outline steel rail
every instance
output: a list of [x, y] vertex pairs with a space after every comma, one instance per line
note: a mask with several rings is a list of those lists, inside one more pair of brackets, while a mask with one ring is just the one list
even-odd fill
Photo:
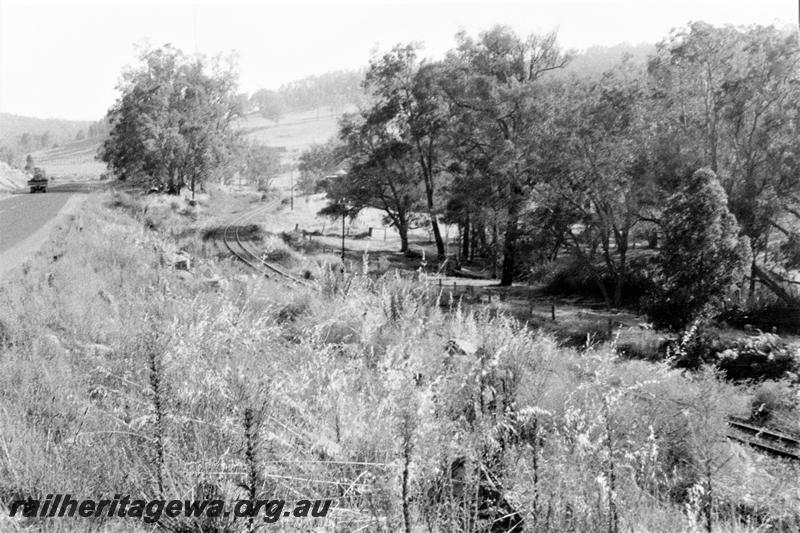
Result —
[[744, 433], [752, 435], [757, 440], [733, 433], [728, 433], [727, 437], [732, 440], [745, 444], [755, 449], [780, 457], [793, 460], [800, 460], [800, 441], [788, 435], [773, 431], [767, 428], [759, 426], [755, 426], [737, 417], [729, 417], [728, 421], [728, 425], [732, 428]]
[[[269, 204], [245, 213], [227, 225], [223, 232], [223, 241], [230, 252], [237, 258], [255, 270], [269, 277], [268, 273], [263, 271], [266, 269], [297, 284], [305, 286], [311, 286], [307, 282], [296, 277], [270, 262], [265, 260], [262, 256], [255, 252], [248, 246], [243, 243], [239, 234], [242, 224], [249, 219], [266, 210], [274, 207], [275, 201]], [[232, 245], [232, 241], [235, 241], [236, 245], [243, 253], [238, 252]], [[233, 239], [229, 238], [232, 232]]]

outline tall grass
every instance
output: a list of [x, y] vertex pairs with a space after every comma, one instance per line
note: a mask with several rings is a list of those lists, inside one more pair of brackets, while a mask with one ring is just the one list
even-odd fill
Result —
[[[210, 490], [226, 498], [334, 499], [327, 518], [282, 520], [285, 530], [442, 531], [488, 531], [504, 525], [530, 531], [688, 531], [705, 529], [708, 518], [718, 531], [790, 530], [798, 525], [798, 472], [751, 454], [724, 438], [726, 413], [748, 407], [745, 400], [712, 373], [689, 377], [658, 363], [619, 360], [612, 346], [600, 346], [577, 353], [505, 316], [467, 311], [410, 279], [395, 274], [378, 279], [321, 267], [316, 289], [288, 288], [269, 280], [239, 275], [236, 282], [212, 289], [197, 276], [174, 271], [161, 258], [170, 230], [146, 228], [131, 210], [108, 209], [106, 199], [94, 197], [81, 215], [83, 230], [69, 229], [50, 244], [65, 251], [58, 261], [48, 263], [49, 251], [0, 287], [0, 318], [4, 340], [0, 349], [0, 501], [64, 491], [85, 497], [123, 493], [181, 499]], [[60, 531], [75, 527], [116, 530], [136, 523], [65, 521], [14, 521], [14, 528]], [[259, 524], [218, 522], [212, 524], [164, 523], [167, 530], [244, 531]], [[201, 257], [195, 268], [229, 278], [228, 264]], [[476, 350], [447, 349], [451, 338]]]

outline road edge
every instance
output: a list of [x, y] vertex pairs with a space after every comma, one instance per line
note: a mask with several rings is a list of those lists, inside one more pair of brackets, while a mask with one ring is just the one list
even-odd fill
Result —
[[56, 226], [67, 221], [68, 217], [75, 214], [89, 195], [77, 193], [71, 195], [55, 216], [53, 217], [34, 233], [16, 245], [0, 254], [0, 281], [5, 280], [10, 272], [19, 267], [27, 260], [35, 255], [47, 241]]

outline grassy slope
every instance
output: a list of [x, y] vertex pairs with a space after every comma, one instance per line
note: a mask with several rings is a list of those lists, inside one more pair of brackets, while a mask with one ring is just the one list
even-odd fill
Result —
[[[404, 461], [409, 463], [410, 518], [419, 526], [427, 519], [447, 531], [472, 512], [448, 502], [443, 470], [457, 459], [482, 460], [501, 476], [507, 499], [532, 522], [531, 510], [545, 508], [549, 531], [589, 530], [611, 517], [607, 489], [613, 468], [616, 511], [624, 531], [691, 531], [701, 502], [685, 490], [702, 480], [703, 464], [713, 465], [718, 531], [756, 531], [728, 521], [734, 504], [790, 521], [797, 504], [797, 472], [782, 468], [724, 440], [724, 414], [745, 409], [746, 398], [706, 374], [690, 379], [661, 365], [616, 360], [611, 346], [580, 355], [502, 316], [439, 307], [434, 294], [392, 274], [378, 280], [333, 272], [320, 265], [313, 271], [323, 295], [306, 289], [290, 289], [245, 273], [238, 265], [219, 260], [202, 239], [208, 205], [191, 208], [177, 200], [150, 199], [149, 208], [125, 196], [94, 195], [70, 229], [55, 237], [36, 263], [0, 286], [0, 500], [67, 489], [77, 495], [125, 493], [155, 497], [161, 478], [166, 497], [186, 497], [199, 482], [213, 483], [228, 498], [244, 497], [249, 467], [255, 467], [257, 493], [288, 497], [338, 497], [337, 507], [354, 509], [316, 522], [284, 520], [286, 528], [375, 529], [380, 519], [390, 531], [403, 527], [401, 483]], [[195, 257], [191, 274], [169, 268], [170, 252], [180, 245]], [[448, 353], [445, 346], [452, 337], [479, 349], [474, 355]], [[69, 531], [76, 522], [51, 520], [39, 524], [47, 531]], [[131, 520], [107, 524], [106, 531], [139, 527]], [[687, 508], [672, 502], [669, 495], [686, 497]], [[474, 480], [466, 479], [468, 495], [474, 493]], [[244, 454], [250, 436], [254, 454]]]
[[100, 162], [95, 159], [99, 145], [99, 141], [95, 139], [86, 139], [65, 144], [58, 147], [33, 153], [35, 165], [45, 169], [49, 177], [66, 181], [90, 179], [97, 179], [106, 169], [105, 164]]
[[284, 147], [293, 152], [301, 151], [313, 143], [323, 143], [336, 134], [338, 117], [345, 111], [352, 111], [352, 109], [337, 111], [326, 108], [321, 109], [289, 113], [280, 119], [277, 123], [262, 117], [256, 113], [249, 114], [243, 121], [238, 122], [236, 126], [240, 128], [250, 137], [266, 145], [277, 147]]

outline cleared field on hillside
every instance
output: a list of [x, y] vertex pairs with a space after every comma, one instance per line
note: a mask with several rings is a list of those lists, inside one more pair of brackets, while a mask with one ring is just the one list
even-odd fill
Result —
[[35, 165], [44, 169], [50, 177], [54, 177], [58, 180], [74, 180], [97, 179], [106, 169], [105, 164], [95, 159], [100, 142], [96, 139], [88, 139], [67, 144], [47, 150], [33, 153]]
[[339, 111], [335, 111], [328, 108], [291, 113], [284, 116], [278, 123], [264, 118], [257, 114], [251, 114], [237, 124], [245, 133], [248, 137], [270, 146], [287, 148], [290, 153], [298, 153], [312, 144], [324, 142], [336, 135], [339, 117], [345, 112], [353, 111], [355, 108], [347, 108]]

